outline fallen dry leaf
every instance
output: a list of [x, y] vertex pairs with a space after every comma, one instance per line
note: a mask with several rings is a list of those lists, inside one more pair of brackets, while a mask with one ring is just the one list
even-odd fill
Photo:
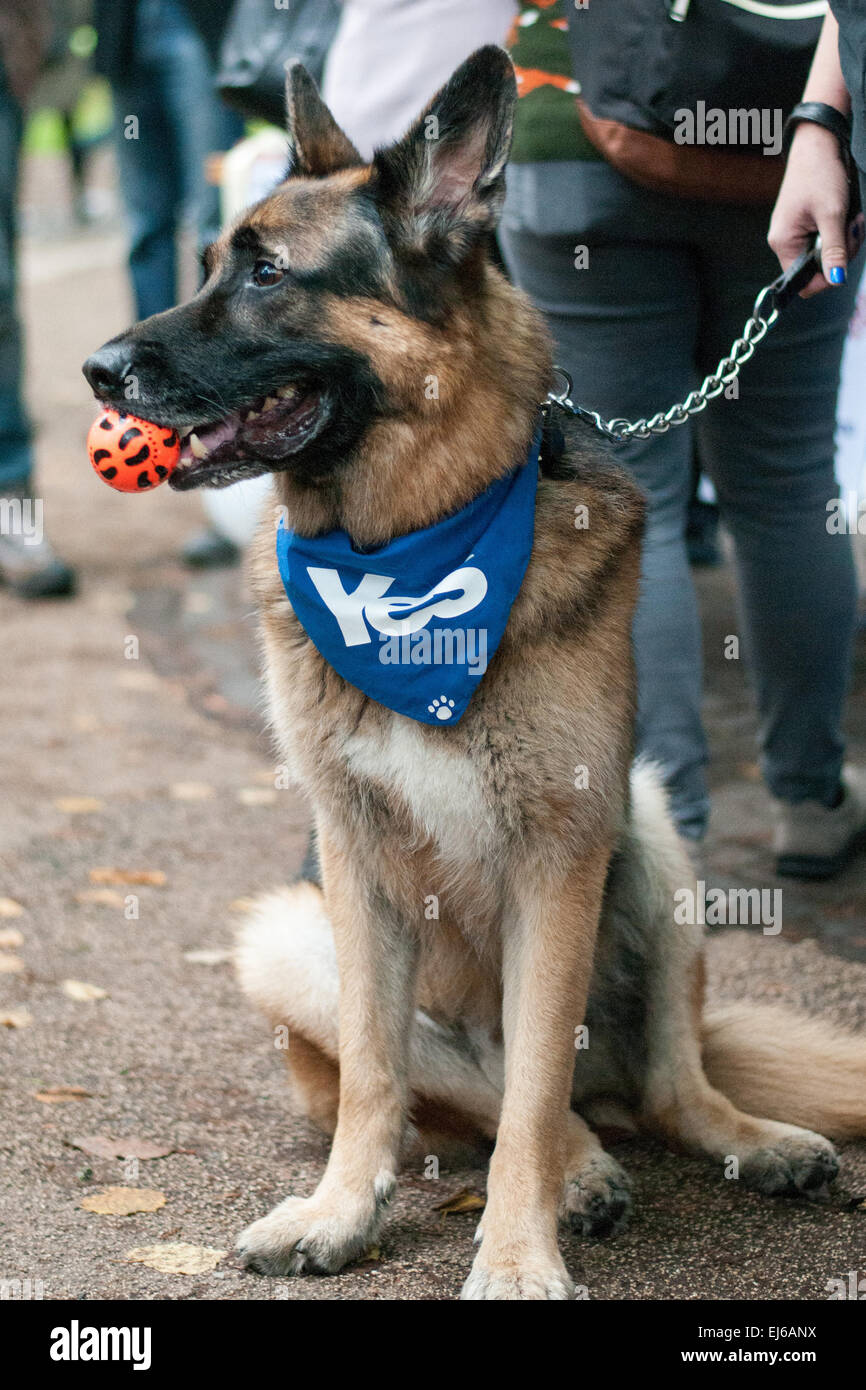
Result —
[[0, 930], [0, 949], [9, 949], [23, 946], [24, 938], [21, 932], [11, 928]]
[[447, 1215], [452, 1214], [460, 1214], [484, 1209], [486, 1204], [484, 1199], [467, 1187], [459, 1191], [435, 1206], [435, 1210]]
[[198, 801], [208, 799], [214, 796], [215, 792], [213, 786], [199, 782], [179, 782], [172, 785], [169, 790], [172, 799], [180, 801]]
[[24, 910], [23, 906], [12, 898], [4, 897], [0, 897], [0, 918], [10, 918], [17, 917], [23, 914]]
[[62, 1103], [89, 1098], [92, 1094], [80, 1086], [68, 1085], [49, 1087], [34, 1093], [36, 1099], [45, 1103]]
[[183, 952], [184, 959], [191, 963], [206, 965], [214, 965], [223, 963], [231, 959], [231, 952], [223, 949], [198, 949]]
[[184, 605], [185, 612], [191, 615], [197, 615], [209, 612], [213, 609], [213, 599], [208, 593], [200, 591], [189, 591], [186, 595]]
[[25, 962], [20, 958], [10, 954], [0, 953], [0, 974], [5, 974], [22, 973], [25, 969]]
[[65, 1141], [68, 1145], [94, 1156], [110, 1159], [136, 1158], [142, 1160], [161, 1158], [175, 1152], [172, 1146], [158, 1144], [137, 1136], [130, 1136], [123, 1138], [114, 1138], [96, 1135], [73, 1138]]
[[203, 707], [211, 713], [223, 713], [229, 710], [230, 706], [228, 700], [222, 695], [217, 692], [213, 692], [203, 697], [201, 702]]
[[89, 874], [90, 881], [95, 884], [120, 885], [146, 885], [161, 886], [166, 883], [166, 876], [163, 871], [155, 870], [128, 870], [119, 868], [103, 867], [90, 869]]
[[20, 1009], [14, 1009], [4, 1012], [0, 1012], [0, 1025], [9, 1028], [23, 1028], [29, 1026], [33, 1021], [32, 1016], [27, 1009], [22, 1008]]
[[237, 798], [240, 803], [247, 806], [268, 805], [277, 802], [277, 791], [272, 787], [246, 787], [238, 790]]
[[83, 905], [91, 904], [116, 908], [124, 908], [125, 900], [122, 894], [111, 888], [92, 888], [75, 893], [74, 897], [76, 902]]
[[72, 723], [76, 731], [84, 733], [96, 732], [100, 727], [100, 722], [94, 715], [87, 713], [80, 713], [73, 716]]
[[126, 1215], [143, 1212], [153, 1212], [164, 1206], [166, 1202], [165, 1194], [156, 1190], [125, 1187], [110, 1187], [86, 1197], [80, 1202], [81, 1208], [97, 1214], [114, 1215]]
[[93, 1001], [108, 998], [108, 992], [102, 987], [85, 982], [72, 979], [67, 979], [61, 982], [61, 988], [68, 997], [79, 1002]]
[[226, 1255], [227, 1251], [180, 1242], [168, 1245], [133, 1248], [125, 1256], [127, 1261], [141, 1264], [161, 1272], [179, 1274], [199, 1274], [211, 1271]]
[[255, 899], [251, 897], [241, 897], [232, 901], [229, 905], [229, 910], [235, 912], [246, 912], [251, 910], [255, 905]]
[[161, 684], [160, 679], [153, 673], [146, 671], [127, 670], [120, 673], [116, 676], [116, 684], [123, 689], [148, 691], [158, 689]]
[[118, 585], [113, 585], [109, 587], [103, 586], [97, 589], [89, 598], [89, 602], [101, 613], [107, 613], [113, 615], [125, 615], [127, 611], [135, 602], [135, 596], [132, 591]]
[[56, 798], [53, 803], [56, 809], [67, 814], [82, 814], [95, 812], [103, 809], [104, 802], [96, 798], [85, 796], [67, 796]]

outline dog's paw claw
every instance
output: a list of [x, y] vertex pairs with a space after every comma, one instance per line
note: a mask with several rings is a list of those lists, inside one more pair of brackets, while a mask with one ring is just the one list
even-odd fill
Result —
[[536, 1257], [490, 1264], [483, 1260], [480, 1252], [461, 1291], [460, 1299], [464, 1301], [565, 1301], [574, 1298], [574, 1286], [561, 1260]]
[[314, 1199], [288, 1198], [265, 1217], [253, 1223], [238, 1238], [236, 1252], [241, 1262], [250, 1271], [267, 1276], [286, 1277], [312, 1273], [332, 1274], [365, 1253], [374, 1242], [378, 1221], [375, 1201], [366, 1212], [353, 1214], [339, 1205], [325, 1207]]
[[616, 1235], [627, 1225], [632, 1206], [629, 1178], [618, 1163], [606, 1153], [590, 1160], [585, 1167], [567, 1181], [564, 1198], [565, 1216], [575, 1233], [591, 1239], [604, 1239]]
[[822, 1200], [838, 1173], [839, 1165], [835, 1150], [828, 1140], [813, 1132], [803, 1130], [794, 1133], [750, 1154], [740, 1163], [740, 1177], [749, 1186], [768, 1195], [804, 1196], [812, 1200]]

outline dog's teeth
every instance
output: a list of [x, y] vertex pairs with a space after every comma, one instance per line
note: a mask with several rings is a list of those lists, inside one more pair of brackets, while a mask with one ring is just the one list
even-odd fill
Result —
[[202, 442], [194, 431], [189, 437], [189, 444], [193, 454], [196, 458], [201, 459], [207, 458], [209, 454], [208, 448]]
[[293, 385], [288, 385], [279, 389], [278, 396], [284, 399], [292, 399], [297, 393], [297, 388]]
[[254, 410], [250, 410], [245, 417], [245, 422], [249, 422], [258, 418], [260, 413]]
[[265, 400], [263, 407], [263, 412], [273, 408], [279, 404], [278, 398], [269, 396]]

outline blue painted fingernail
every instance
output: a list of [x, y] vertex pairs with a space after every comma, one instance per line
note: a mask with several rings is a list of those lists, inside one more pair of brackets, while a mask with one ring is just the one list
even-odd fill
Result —
[[829, 276], [830, 283], [836, 285], [844, 284], [846, 280], [846, 272], [844, 267], [836, 266], [831, 268]]

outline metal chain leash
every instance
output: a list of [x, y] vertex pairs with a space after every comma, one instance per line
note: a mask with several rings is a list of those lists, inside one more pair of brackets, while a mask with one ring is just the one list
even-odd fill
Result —
[[786, 272], [760, 291], [741, 335], [732, 345], [729, 353], [719, 361], [715, 371], [706, 376], [700, 387], [691, 391], [683, 402], [633, 422], [617, 417], [605, 421], [599, 413], [575, 404], [572, 399], [573, 381], [568, 372], [557, 365], [553, 370], [565, 381], [565, 391], [548, 393], [547, 404], [558, 406], [587, 421], [612, 442], [621, 443], [667, 433], [672, 428], [683, 424], [700, 412], [736, 380], [740, 371], [778, 318], [782, 308], [805, 286], [820, 267], [820, 245], [819, 241], [788, 268]]

